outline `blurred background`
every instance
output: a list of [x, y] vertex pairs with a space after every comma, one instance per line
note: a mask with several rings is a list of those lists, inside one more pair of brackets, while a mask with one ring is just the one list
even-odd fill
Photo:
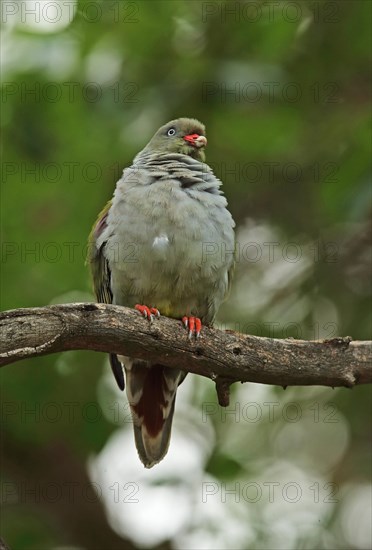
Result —
[[[369, 339], [371, 330], [370, 237], [370, 33], [371, 3], [366, 1], [250, 1], [244, 2], [136, 1], [2, 1], [2, 128], [3, 132], [2, 199], [2, 310], [94, 299], [85, 262], [87, 236], [99, 211], [112, 195], [117, 178], [162, 123], [179, 116], [196, 117], [206, 124], [208, 140], [207, 160], [221, 180], [237, 226], [238, 258], [232, 292], [219, 313], [217, 326], [263, 336], [311, 339], [350, 335], [355, 339]], [[2, 535], [12, 550], [77, 549], [321, 549], [371, 548], [371, 392], [369, 387], [348, 389], [274, 387], [255, 384], [233, 385], [230, 407], [220, 409], [212, 382], [189, 375], [178, 393], [171, 448], [165, 460], [151, 471], [144, 470], [136, 455], [126, 398], [116, 387], [104, 353], [70, 352], [14, 364], [1, 370], [2, 422], [1, 475]]]

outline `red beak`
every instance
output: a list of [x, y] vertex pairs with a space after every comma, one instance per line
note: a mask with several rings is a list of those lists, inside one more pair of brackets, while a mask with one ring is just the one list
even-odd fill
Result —
[[199, 148], [207, 145], [207, 141], [206, 137], [195, 133], [195, 134], [186, 135], [183, 139], [188, 142], [195, 147]]

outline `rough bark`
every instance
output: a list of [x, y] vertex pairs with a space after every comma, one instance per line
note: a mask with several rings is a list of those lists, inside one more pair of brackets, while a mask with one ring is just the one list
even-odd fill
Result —
[[186, 332], [179, 321], [163, 317], [150, 323], [135, 310], [118, 306], [89, 303], [68, 304], [6, 311], [0, 314], [0, 365], [6, 365], [22, 359], [69, 350], [81, 349], [115, 353], [153, 361], [207, 377], [215, 381], [220, 404], [227, 406], [230, 384], [237, 381], [270, 384], [285, 386], [294, 385], [352, 386], [372, 382], [372, 341], [354, 341], [349, 337], [315, 341], [264, 338], [204, 327], [199, 340], [188, 340]]

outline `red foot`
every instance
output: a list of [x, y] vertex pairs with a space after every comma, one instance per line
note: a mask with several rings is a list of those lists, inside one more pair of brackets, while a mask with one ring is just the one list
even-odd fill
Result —
[[202, 326], [201, 320], [200, 319], [196, 317], [192, 317], [184, 316], [182, 319], [182, 323], [184, 324], [185, 328], [189, 330], [188, 334], [188, 338], [191, 339], [194, 334], [196, 338], [199, 338]]
[[159, 318], [160, 316], [160, 311], [156, 308], [150, 308], [144, 305], [142, 305], [136, 304], [135, 307], [142, 315], [150, 321], [152, 322], [155, 318], [155, 317]]

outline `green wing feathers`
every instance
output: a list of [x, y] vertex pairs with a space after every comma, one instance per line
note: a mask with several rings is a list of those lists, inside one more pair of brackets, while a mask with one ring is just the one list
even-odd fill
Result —
[[[102, 243], [98, 248], [96, 241], [108, 224], [106, 223], [109, 210], [111, 206], [111, 201], [109, 201], [98, 217], [89, 236], [87, 261], [91, 272], [94, 291], [98, 302], [103, 303], [111, 304], [113, 300], [111, 285], [111, 274], [107, 259], [104, 254], [106, 243]], [[115, 354], [110, 354], [109, 357], [112, 371], [119, 387], [123, 391], [125, 387], [123, 368], [121, 363]]]
[[104, 250], [106, 243], [102, 243], [100, 247], [97, 246], [97, 240], [107, 225], [107, 218], [109, 210], [111, 206], [111, 201], [109, 201], [105, 207], [100, 213], [95, 224], [94, 224], [89, 236], [87, 262], [92, 276], [93, 286], [97, 301], [103, 303], [112, 303], [112, 294], [110, 286], [110, 279], [111, 275], [107, 260], [104, 255]]

